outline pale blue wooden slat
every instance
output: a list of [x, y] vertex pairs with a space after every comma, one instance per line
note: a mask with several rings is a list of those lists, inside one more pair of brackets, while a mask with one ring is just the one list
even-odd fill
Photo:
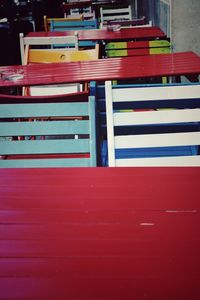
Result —
[[30, 135], [28, 136], [43, 135], [56, 135], [63, 134], [61, 135], [68, 134], [89, 134], [89, 121], [87, 120], [66, 120], [64, 121], [46, 121], [24, 122], [2, 122], [0, 128], [0, 136], [25, 136]]
[[0, 155], [4, 155], [25, 154], [53, 154], [57, 153], [61, 154], [70, 153], [86, 153], [90, 152], [89, 140], [87, 139], [69, 139], [61, 140], [56, 139], [58, 140], [45, 140], [13, 141], [0, 141]]
[[[43, 166], [47, 167], [50, 166], [54, 167], [65, 166], [96, 166], [96, 146], [95, 135], [95, 99], [89, 99], [89, 102], [71, 103], [59, 103], [11, 104], [0, 104], [0, 156], [2, 156], [0, 160], [0, 167], [11, 167], [20, 166], [24, 167]], [[36, 154], [57, 154], [59, 159], [49, 158], [47, 155], [44, 159], [25, 159], [24, 155], [33, 155]], [[61, 154], [70, 154], [72, 153], [76, 154], [87, 153], [91, 158], [67, 158], [66, 160], [59, 156]], [[29, 117], [38, 118], [46, 117], [46, 121], [39, 120], [31, 122], [23, 122], [23, 118], [31, 118]], [[69, 135], [80, 135], [82, 134], [88, 135], [88, 139], [69, 139]], [[23, 136], [27, 136], [25, 140], [19, 140], [5, 139], [6, 136]], [[79, 119], [75, 120], [73, 116], [85, 116], [90, 119], [85, 120]], [[64, 117], [64, 119], [60, 119], [52, 121], [53, 117]], [[36, 136], [38, 140], [27, 140], [32, 136]], [[16, 159], [10, 159], [9, 155], [16, 155]], [[10, 118], [12, 121], [4, 120], [1, 120], [6, 118]], [[41, 136], [45, 136], [45, 140], [41, 139]], [[66, 117], [72, 117], [71, 120], [65, 118]]]
[[38, 104], [34, 104], [30, 103], [32, 104], [1, 104], [0, 109], [0, 118], [4, 118], [31, 117], [47, 117], [52, 116], [50, 117], [73, 116], [87, 116], [88, 114], [88, 103], [75, 103], [58, 103], [52, 103]]
[[91, 166], [90, 159], [91, 158], [78, 158], [54, 159], [50, 158], [52, 159], [20, 159], [4, 160], [0, 160], [0, 168], [25, 168], [32, 167], [30, 168], [47, 167], [87, 167]]
[[50, 25], [50, 30], [53, 31], [69, 30], [72, 29], [72, 30], [77, 29], [75, 30], [84, 29], [94, 29], [98, 27], [97, 20], [93, 20], [71, 21], [65, 21], [51, 20]]

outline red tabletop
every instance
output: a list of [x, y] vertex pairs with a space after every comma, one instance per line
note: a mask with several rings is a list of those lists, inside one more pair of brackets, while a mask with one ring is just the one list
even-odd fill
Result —
[[[0, 86], [6, 87], [7, 86], [24, 86], [46, 84], [67, 83], [97, 81], [101, 81], [113, 79], [113, 80], [149, 77], [155, 77], [175, 75], [196, 75], [200, 74], [200, 56], [199, 56], [192, 52], [179, 52], [181, 53], [168, 54], [152, 55], [144, 56], [103, 59], [92, 61], [88, 61], [64, 63], [42, 64], [38, 64], [22, 66], [8, 66], [0, 67], [0, 72], [2, 75], [0, 81]], [[10, 73], [14, 74], [19, 72], [24, 77], [14, 80], [9, 80], [9, 76], [5, 75]]]
[[56, 300], [101, 300], [142, 300], [146, 299], [155, 300], [178, 300], [182, 299], [200, 300], [200, 262], [199, 258], [200, 248], [200, 202], [198, 196], [200, 192], [200, 168], [59, 168], [57, 169], [0, 169], [0, 294], [0, 299], [25, 300]]
[[[142, 40], [146, 39], [165, 38], [166, 34], [158, 27], [140, 27], [136, 28], [132, 27], [133, 28], [123, 28], [119, 31], [111, 31], [106, 29], [82, 30], [77, 30], [78, 34], [78, 39], [84, 41], [90, 40], [93, 41], [100, 41], [105, 40], [103, 41], [124, 40], [133, 40], [138, 39], [136, 40], [142, 39]], [[75, 31], [67, 30], [69, 31], [51, 32], [47, 32], [43, 31], [39, 32], [31, 32], [25, 36], [29, 37], [33, 37], [54, 36], [60, 36], [71, 35], [75, 33]]]

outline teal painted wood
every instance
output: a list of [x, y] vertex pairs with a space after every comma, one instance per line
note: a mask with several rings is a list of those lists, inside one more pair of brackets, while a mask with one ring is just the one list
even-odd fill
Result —
[[0, 132], [0, 136], [27, 136], [44, 135], [48, 135], [81, 134], [89, 134], [89, 121], [87, 120], [67, 120], [63, 121], [50, 121], [52, 122], [46, 121], [24, 122], [7, 122], [1, 123]]
[[77, 153], [90, 153], [89, 139], [66, 139], [58, 140], [54, 139], [56, 140], [39, 140], [5, 141], [0, 141], [0, 151], [1, 155], [27, 154], [55, 154], [60, 153], [58, 154]]
[[0, 118], [14, 118], [19, 117], [17, 118], [26, 117], [50, 117], [48, 116], [55, 117], [59, 117], [78, 116], [87, 116], [88, 114], [88, 103], [75, 103], [59, 103], [59, 105], [56, 103], [34, 104], [30, 103], [32, 104], [12, 104], [12, 110], [11, 108], [11, 104], [1, 104], [0, 111]]
[[[95, 20], [91, 20], [73, 21], [59, 21], [51, 20], [50, 25], [50, 31], [57, 31], [76, 30], [82, 30], [97, 29], [98, 27], [98, 23], [96, 19]], [[96, 42], [92, 41], [79, 41], [79, 47], [92, 47], [96, 45]]]
[[[43, 167], [77, 166], [96, 166], [96, 140], [95, 124], [96, 120], [95, 109], [95, 98], [90, 97], [88, 102], [64, 103], [51, 103], [11, 104], [0, 104], [0, 167]], [[63, 154], [73, 154], [87, 154], [89, 158], [79, 158], [77, 155], [76, 159], [72, 158], [63, 158]], [[45, 156], [40, 159], [31, 156], [39, 154], [45, 155], [54, 154], [59, 158]], [[16, 159], [12, 156], [16, 154]], [[12, 159], [9, 158], [11, 154]]]
[[32, 168], [45, 167], [45, 168], [50, 167], [90, 167], [91, 165], [90, 158], [68, 158], [64, 159], [26, 159], [18, 160], [20, 159], [6, 160], [0, 160], [0, 168], [28, 168], [28, 167]]
[[95, 20], [91, 20], [73, 21], [65, 21], [51, 20], [50, 25], [50, 30], [53, 31], [59, 31], [74, 30], [91, 29], [96, 29], [98, 28], [98, 24], [96, 18]]

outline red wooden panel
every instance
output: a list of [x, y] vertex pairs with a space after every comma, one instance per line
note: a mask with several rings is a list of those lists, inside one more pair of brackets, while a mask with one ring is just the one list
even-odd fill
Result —
[[135, 27], [125, 28], [121, 28], [121, 30], [116, 32], [105, 29], [98, 29], [84, 30], [72, 31], [48, 32], [43, 31], [39, 32], [31, 32], [26, 36], [29, 37], [33, 37], [54, 36], [62, 36], [75, 34], [76, 31], [78, 34], [78, 39], [81, 40], [85, 41], [89, 40], [96, 41], [109, 41], [124, 40], [122, 41], [131, 40], [135, 40], [133, 39], [142, 40], [147, 39], [162, 38], [166, 37], [166, 35], [159, 27], [155, 27], [153, 26], [151, 27]]
[[31, 300], [41, 299], [45, 300], [66, 299], [90, 300], [109, 299], [118, 300], [147, 299], [158, 300], [162, 299], [171, 300], [187, 299], [198, 300], [200, 296], [200, 262], [199, 258], [200, 244], [200, 205], [198, 197], [200, 190], [200, 168], [57, 168], [52, 169], [0, 169], [0, 299]]
[[140, 48], [147, 48], [151, 47], [149, 45], [149, 41], [139, 41], [135, 42], [132, 41], [128, 42], [127, 43], [127, 48], [131, 48], [132, 49], [137, 48], [135, 49]]
[[126, 79], [148, 77], [154, 77], [184, 75], [198, 75], [200, 72], [200, 56], [199, 56], [192, 52], [179, 52], [181, 53], [176, 53], [130, 57], [125, 57], [105, 59], [101, 59], [94, 61], [86, 61], [65, 63], [43, 64], [38, 64], [22, 66], [14, 66], [0, 67], [0, 73], [13, 72], [18, 72], [19, 70], [23, 71], [24, 76], [22, 79], [14, 80], [0, 80], [0, 86], [25, 86], [47, 84], [82, 82], [88, 82], [92, 80], [99, 81], [114, 79]]
[[130, 49], [126, 50], [128, 51], [128, 56], [132, 56], [143, 55], [149, 55], [150, 53], [150, 49], [146, 49], [148, 48], [144, 49]]

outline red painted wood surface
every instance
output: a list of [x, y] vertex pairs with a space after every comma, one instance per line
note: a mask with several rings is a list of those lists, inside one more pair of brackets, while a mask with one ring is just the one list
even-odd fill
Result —
[[136, 28], [132, 27], [134, 28], [123, 28], [119, 31], [112, 31], [105, 29], [81, 30], [71, 31], [49, 32], [42, 31], [40, 32], [31, 32], [25, 36], [30, 37], [35, 37], [56, 36], [62, 36], [75, 34], [75, 32], [78, 32], [78, 39], [84, 41], [90, 40], [95, 41], [100, 41], [105, 40], [103, 41], [121, 40], [126, 41], [124, 40], [145, 39], [149, 39], [162, 38], [166, 37], [166, 34], [158, 27], [144, 27]]
[[126, 300], [140, 299], [161, 300], [200, 300], [200, 262], [199, 258], [200, 248], [200, 168], [65, 168], [59, 169], [0, 169], [0, 300], [33, 300], [39, 299], [48, 300], [89, 300]]
[[130, 57], [125, 57], [105, 59], [101, 59], [93, 61], [85, 61], [65, 63], [42, 64], [11, 66], [0, 67], [0, 73], [5, 74], [18, 72], [23, 73], [24, 78], [16, 80], [6, 80], [0, 79], [0, 86], [6, 87], [7, 86], [23, 86], [47, 84], [82, 82], [97, 81], [126, 79], [148, 77], [172, 76], [181, 75], [196, 75], [200, 74], [200, 56], [199, 56], [192, 52], [181, 52], [179, 53], [175, 53], [155, 55]]

